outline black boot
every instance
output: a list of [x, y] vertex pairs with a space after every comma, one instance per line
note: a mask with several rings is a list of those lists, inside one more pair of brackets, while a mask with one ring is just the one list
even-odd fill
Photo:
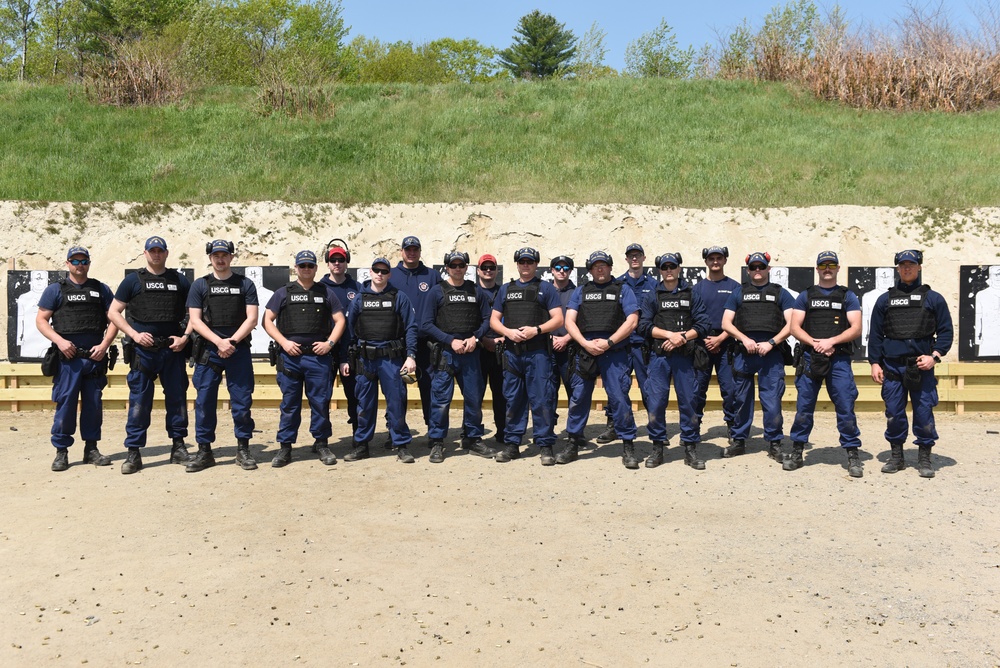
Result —
[[445, 457], [444, 454], [443, 444], [441, 440], [431, 440], [429, 443], [430, 448], [429, 463], [442, 463]]
[[198, 472], [215, 465], [215, 461], [211, 446], [210, 444], [198, 444], [198, 451], [186, 465], [186, 472]]
[[625, 468], [630, 469], [639, 469], [639, 462], [635, 454], [634, 442], [631, 440], [623, 440], [623, 451], [622, 462]]
[[188, 447], [185, 442], [183, 437], [174, 437], [172, 440], [172, 444], [170, 458], [170, 463], [175, 464], [185, 464], [189, 462], [191, 457], [188, 451]]
[[782, 447], [782, 440], [769, 441], [768, 452], [768, 457], [777, 462], [783, 462]]
[[936, 475], [931, 463], [931, 452], [932, 446], [928, 445], [920, 445], [918, 452], [918, 470], [920, 477], [927, 478], [932, 478]]
[[57, 448], [55, 457], [50, 468], [54, 472], [61, 472], [66, 470], [69, 468], [68, 453], [68, 448]]
[[552, 446], [540, 446], [540, 462], [542, 466], [553, 466], [556, 462], [553, 452]]
[[89, 440], [85, 442], [83, 454], [83, 463], [89, 463], [95, 466], [108, 466], [112, 463], [110, 458], [101, 454], [97, 446], [96, 441]]
[[280, 448], [272, 460], [271, 464], [273, 468], [281, 468], [291, 463], [292, 459], [292, 448], [290, 443], [280, 443]]
[[655, 468], [663, 464], [664, 456], [664, 448], [668, 446], [668, 442], [654, 441], [652, 443], [652, 450], [645, 462], [645, 468]]
[[595, 439], [597, 444], [608, 444], [618, 439], [618, 438], [612, 418], [608, 416], [606, 429]]
[[732, 436], [733, 422], [730, 420], [726, 420], [725, 423], [727, 434], [727, 440], [731, 445], [733, 440]]
[[746, 451], [745, 446], [745, 439], [732, 439], [731, 445], [723, 450], [722, 455], [723, 458], [729, 458], [744, 455]]
[[849, 475], [855, 478], [859, 478], [863, 477], [863, 467], [859, 455], [859, 447], [853, 447], [851, 448], [847, 448], [848, 466]]
[[696, 470], [705, 470], [705, 462], [697, 458], [696, 450], [697, 444], [688, 442], [681, 442], [684, 449], [684, 460], [685, 464]]
[[514, 444], [505, 444], [503, 448], [495, 455], [495, 462], [504, 463], [520, 458], [520, 453], [519, 446]]
[[[408, 464], [414, 463], [415, 459], [409, 451], [405, 445], [397, 447], [397, 458], [401, 463]], [[442, 460], [443, 458], [443, 452], [442, 454]]]
[[257, 464], [255, 460], [249, 452], [249, 439], [241, 438], [237, 440], [238, 444], [236, 458], [236, 463], [244, 470], [257, 470]]
[[368, 443], [359, 443], [355, 442], [351, 452], [344, 456], [344, 461], [349, 462], [357, 461], [369, 458], [370, 454]]
[[461, 445], [462, 449], [467, 451], [471, 454], [486, 458], [492, 458], [496, 456], [496, 451], [485, 445], [481, 438], [469, 438], [467, 437], [462, 439]]
[[570, 441], [556, 456], [555, 463], [563, 465], [578, 460], [579, 442], [576, 438], [570, 437]]
[[121, 468], [121, 473], [126, 475], [139, 472], [143, 467], [141, 456], [140, 448], [134, 447], [136, 448], [128, 448], [128, 454], [126, 459]]
[[901, 443], [896, 444], [890, 443], [891, 452], [890, 457], [886, 464], [882, 467], [881, 471], [884, 473], [894, 473], [905, 469], [905, 464], [903, 452], [903, 444]]
[[329, 447], [327, 439], [316, 439], [313, 445], [313, 447], [320, 461], [325, 465], [329, 466], [337, 464], [337, 459], [335, 455]]
[[792, 452], [788, 454], [784, 460], [782, 468], [787, 471], [793, 471], [803, 467], [803, 453], [805, 444], [801, 442], [793, 442]]

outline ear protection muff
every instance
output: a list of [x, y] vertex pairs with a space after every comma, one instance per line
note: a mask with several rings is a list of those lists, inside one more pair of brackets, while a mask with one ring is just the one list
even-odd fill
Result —
[[[771, 261], [771, 255], [767, 252], [761, 253], [764, 257], [769, 265]], [[745, 259], [744, 264], [749, 264], [750, 256], [759, 252], [755, 252], [747, 255]]]
[[540, 253], [536, 250], [525, 247], [518, 250], [514, 253], [514, 261], [517, 262], [518, 256], [525, 252], [529, 252], [530, 257], [532, 258], [533, 262], [538, 263], [540, 260]]
[[329, 261], [328, 253], [331, 248], [337, 246], [341, 247], [345, 250], [347, 263], [350, 263], [351, 259], [351, 252], [345, 240], [338, 238], [334, 238], [328, 242], [324, 251], [324, 257], [326, 261]]
[[912, 251], [903, 251], [899, 252], [894, 255], [894, 265], [898, 265], [900, 261], [903, 254], [907, 252], [911, 252], [915, 254], [917, 259], [917, 264], [922, 265], [923, 259], [923, 252], [918, 250], [914, 250]]
[[[466, 252], [461, 252], [460, 254], [464, 262], [468, 265], [470, 262], [470, 255]], [[447, 265], [449, 262], [449, 257], [455, 252], [444, 253], [443, 265]]]
[[[233, 241], [227, 241], [227, 250], [230, 255], [234, 254], [235, 248]], [[206, 255], [212, 255], [212, 250], [213, 242], [206, 242]]]
[[[703, 248], [702, 255], [702, 259], [705, 260], [710, 253], [711, 249], [707, 248]], [[721, 251], [724, 257], [727, 258], [729, 257], [729, 252], [728, 247], [722, 247]], [[714, 250], [711, 252], [718, 252], [718, 250]]]

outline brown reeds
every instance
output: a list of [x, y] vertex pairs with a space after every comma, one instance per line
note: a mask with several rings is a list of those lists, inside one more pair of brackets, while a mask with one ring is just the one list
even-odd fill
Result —
[[92, 102], [117, 106], [161, 105], [170, 103], [180, 98], [184, 91], [183, 79], [175, 74], [168, 59], [157, 53], [148, 53], [136, 43], [123, 42], [112, 45], [110, 56], [89, 68], [84, 80], [86, 94]]

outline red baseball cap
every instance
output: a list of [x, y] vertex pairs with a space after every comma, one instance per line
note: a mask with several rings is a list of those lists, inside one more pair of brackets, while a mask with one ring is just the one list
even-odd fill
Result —
[[485, 262], [491, 261], [495, 264], [498, 264], [497, 260], [495, 256], [491, 254], [484, 254], [478, 259], [477, 266], [481, 265]]

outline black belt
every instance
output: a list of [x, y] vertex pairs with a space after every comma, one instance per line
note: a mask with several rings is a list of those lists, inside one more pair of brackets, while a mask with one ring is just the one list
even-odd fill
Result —
[[405, 356], [405, 348], [401, 350], [395, 350], [389, 346], [381, 347], [369, 346], [365, 345], [360, 351], [361, 356], [367, 359], [372, 360], [387, 358], [392, 358], [396, 357], [401, 358]]
[[505, 349], [516, 355], [519, 355], [548, 347], [549, 343], [549, 339], [548, 335], [543, 335], [532, 339], [526, 342], [520, 343], [513, 342], [508, 340], [505, 344]]

